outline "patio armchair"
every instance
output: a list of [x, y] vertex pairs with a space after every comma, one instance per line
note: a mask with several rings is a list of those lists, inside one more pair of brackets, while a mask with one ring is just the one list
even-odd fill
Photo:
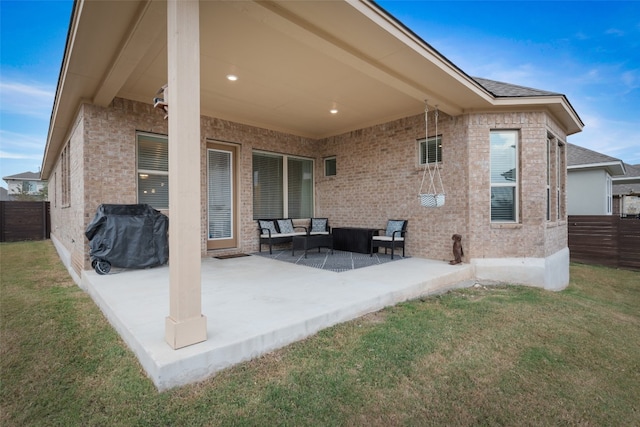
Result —
[[391, 247], [391, 259], [395, 258], [394, 257], [395, 248], [402, 248], [402, 257], [405, 257], [405, 240], [407, 232], [406, 231], [408, 220], [388, 220], [386, 229], [381, 229], [378, 231], [384, 231], [384, 234], [372, 236], [370, 248], [370, 256], [373, 256], [374, 248], [383, 247], [385, 248], [385, 254], [387, 253], [387, 249]]
[[329, 225], [329, 221], [328, 218], [311, 218], [309, 226], [309, 234], [331, 234], [331, 229]]

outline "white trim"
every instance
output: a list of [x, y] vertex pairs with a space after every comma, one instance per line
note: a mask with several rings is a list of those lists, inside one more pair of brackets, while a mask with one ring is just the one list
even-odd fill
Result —
[[623, 161], [616, 161], [614, 162], [604, 162], [584, 164], [574, 165], [567, 166], [567, 170], [575, 170], [598, 169], [607, 169], [611, 176], [624, 176], [626, 172]]
[[476, 258], [469, 260], [475, 269], [475, 277], [479, 280], [486, 280], [512, 284], [517, 284], [543, 288], [547, 290], [560, 291], [566, 288], [569, 283], [569, 248], [565, 248], [545, 258]]

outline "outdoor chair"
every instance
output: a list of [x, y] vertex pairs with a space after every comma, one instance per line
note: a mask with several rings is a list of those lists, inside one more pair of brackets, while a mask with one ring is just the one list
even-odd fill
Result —
[[370, 248], [370, 256], [373, 256], [374, 248], [383, 247], [385, 248], [385, 254], [387, 253], [387, 249], [391, 247], [391, 259], [395, 258], [394, 257], [395, 248], [402, 248], [402, 256], [405, 257], [405, 240], [407, 232], [406, 231], [408, 220], [388, 220], [386, 229], [381, 229], [378, 231], [384, 231], [384, 234], [372, 236]]
[[328, 218], [311, 218], [310, 221], [309, 234], [331, 234], [331, 227], [330, 229]]

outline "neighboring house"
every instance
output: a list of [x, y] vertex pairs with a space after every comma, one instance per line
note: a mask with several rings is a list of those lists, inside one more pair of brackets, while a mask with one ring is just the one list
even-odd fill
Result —
[[10, 201], [11, 199], [11, 198], [8, 193], [8, 190], [3, 187], [0, 187], [0, 201]]
[[618, 214], [624, 216], [640, 217], [640, 165], [632, 165], [624, 164], [626, 172], [624, 176], [613, 177], [613, 179], [614, 214]]
[[[562, 290], [569, 282], [566, 211], [566, 137], [581, 131], [583, 124], [565, 95], [471, 77], [377, 5], [367, 0], [302, 2], [280, 1], [258, 2], [111, 2], [78, 0], [74, 6], [41, 173], [50, 183], [52, 239], [77, 282], [91, 266], [84, 232], [100, 203], [147, 203], [170, 214], [170, 314], [167, 320], [167, 340], [175, 348], [204, 339], [200, 311], [200, 256], [258, 251], [257, 217], [328, 217], [332, 226], [384, 227], [388, 219], [408, 219], [408, 256], [451, 260], [451, 235], [461, 233], [466, 261], [474, 265], [477, 277]], [[435, 166], [430, 153], [437, 153], [447, 202], [440, 208], [421, 207], [418, 196], [426, 162]], [[159, 88], [168, 83], [168, 114], [152, 105]], [[425, 129], [425, 99], [429, 104], [428, 133]], [[180, 334], [192, 335], [178, 344]]]
[[613, 215], [613, 178], [625, 176], [625, 164], [619, 159], [609, 156], [572, 144], [568, 144], [567, 161], [567, 211], [568, 215]]
[[12, 200], [15, 200], [21, 197], [41, 197], [47, 185], [46, 181], [41, 180], [40, 173], [30, 172], [26, 172], [18, 174], [4, 177], [2, 178], [7, 184], [8, 188], [7, 189], [8, 193]]

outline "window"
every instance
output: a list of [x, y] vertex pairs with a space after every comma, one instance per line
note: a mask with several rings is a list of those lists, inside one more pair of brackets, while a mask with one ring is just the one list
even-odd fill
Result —
[[58, 184], [57, 177], [57, 172], [54, 172], [53, 176], [53, 180], [54, 184], [52, 187], [52, 192], [53, 192], [52, 196], [54, 208], [58, 206], [57, 201], [57, 182]]
[[66, 207], [70, 206], [70, 188], [71, 184], [70, 173], [70, 164], [69, 144], [68, 142], [61, 154], [61, 206]]
[[22, 193], [25, 194], [35, 194], [36, 192], [36, 185], [34, 182], [30, 181], [22, 181]]
[[419, 140], [419, 164], [422, 165], [429, 163], [437, 163], [442, 161], [442, 135], [435, 137], [431, 137], [426, 140], [425, 139]]
[[563, 180], [565, 167], [564, 152], [564, 144], [556, 138], [550, 135], [547, 139], [547, 183], [546, 187], [547, 207], [547, 213], [546, 217], [548, 221], [555, 220], [561, 220], [564, 216], [564, 197], [563, 199], [564, 184]]
[[551, 194], [552, 182], [551, 184], [552, 170], [552, 161], [553, 157], [552, 144], [551, 137], [547, 137], [547, 157], [546, 180], [546, 200], [547, 204], [546, 208], [546, 217], [547, 221], [551, 221], [551, 201], [552, 199]]
[[233, 237], [233, 210], [234, 206], [233, 201], [233, 152], [213, 149], [207, 149], [208, 182], [208, 231], [209, 239], [228, 239]]
[[314, 212], [313, 195], [313, 161], [308, 159], [267, 153], [253, 152], [253, 211], [254, 219], [287, 217], [294, 218], [305, 218], [312, 217]]
[[608, 215], [612, 214], [612, 202], [613, 204], [612, 195], [612, 179], [611, 177], [608, 173], [606, 176], [606, 214]]
[[324, 159], [325, 172], [325, 176], [335, 176], [337, 173], [337, 168], [336, 157], [330, 157]]
[[518, 132], [510, 130], [501, 130], [497, 131], [491, 131], [490, 139], [491, 177], [491, 221], [498, 222], [518, 222], [518, 216]]
[[168, 141], [166, 136], [140, 133], [137, 136], [138, 187], [138, 203], [148, 204], [157, 209], [168, 209], [169, 205], [168, 177], [169, 173], [168, 168]]
[[566, 213], [566, 163], [565, 149], [566, 145], [562, 142], [558, 141], [556, 155], [557, 173], [556, 189], [557, 195], [557, 217], [559, 221], [565, 219]]

